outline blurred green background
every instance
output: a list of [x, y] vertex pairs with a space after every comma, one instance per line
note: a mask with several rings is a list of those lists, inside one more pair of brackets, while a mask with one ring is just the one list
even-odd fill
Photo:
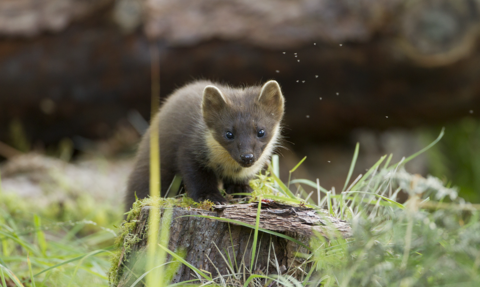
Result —
[[[480, 122], [476, 119], [472, 117], [467, 117], [463, 119], [445, 126], [445, 135], [442, 140], [427, 153], [429, 173], [440, 178], [451, 186], [457, 186], [460, 192], [460, 196], [471, 202], [480, 202], [480, 157], [478, 153], [480, 146]], [[425, 129], [421, 131], [420, 135], [425, 143], [434, 139], [436, 135], [432, 129]]]

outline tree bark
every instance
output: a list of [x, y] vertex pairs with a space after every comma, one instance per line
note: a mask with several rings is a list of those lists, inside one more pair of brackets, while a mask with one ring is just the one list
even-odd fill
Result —
[[[251, 270], [257, 274], [289, 274], [300, 280], [306, 275], [296, 267], [306, 263], [304, 259], [297, 257], [296, 252], [309, 253], [306, 248], [287, 239], [259, 231], [256, 252], [255, 267], [250, 267], [254, 233], [254, 229], [243, 226], [200, 217], [189, 217], [189, 215], [205, 215], [237, 220], [251, 225], [255, 225], [258, 204], [246, 204], [219, 206], [215, 206], [213, 211], [208, 211], [195, 209], [189, 210], [178, 208], [173, 209], [173, 219], [170, 225], [170, 240], [168, 246], [171, 251], [182, 249], [186, 251], [185, 260], [201, 270], [209, 272], [213, 277], [222, 276], [233, 285], [235, 281], [240, 282], [249, 276]], [[271, 203], [263, 203], [258, 227], [290, 236], [308, 246], [310, 237], [316, 232], [325, 237], [333, 236], [335, 230], [337, 236], [351, 237], [351, 230], [348, 224], [341, 220], [331, 217], [324, 213], [317, 213], [311, 209]], [[144, 272], [146, 256], [147, 234], [146, 230], [150, 207], [144, 207], [137, 219], [138, 223], [133, 236], [138, 236], [139, 240], [132, 248], [129, 254], [124, 248], [121, 259], [118, 264], [118, 286], [130, 286]], [[174, 283], [199, 278], [187, 266], [181, 265], [173, 279]], [[308, 272], [308, 266], [303, 266], [303, 271]], [[238, 275], [230, 277], [224, 275], [234, 274]]]

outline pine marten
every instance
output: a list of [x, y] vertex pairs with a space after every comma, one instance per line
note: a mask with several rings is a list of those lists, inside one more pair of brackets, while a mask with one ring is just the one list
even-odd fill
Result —
[[223, 182], [223, 187], [228, 194], [246, 192], [251, 192], [249, 182], [264, 166], [278, 144], [280, 137], [280, 123], [284, 113], [284, 99], [279, 84], [273, 80], [265, 83], [262, 87], [258, 86], [235, 88], [207, 81], [196, 81], [177, 90], [166, 100], [152, 121], [152, 125], [141, 141], [134, 168], [128, 180], [126, 202], [126, 208], [130, 209], [136, 197], [143, 198], [149, 196], [150, 129], [154, 126], [158, 126], [161, 158], [161, 194], [164, 196], [175, 175], [181, 175], [186, 192], [193, 200], [200, 202], [207, 199], [217, 204], [223, 204], [227, 202], [219, 190], [219, 183]]

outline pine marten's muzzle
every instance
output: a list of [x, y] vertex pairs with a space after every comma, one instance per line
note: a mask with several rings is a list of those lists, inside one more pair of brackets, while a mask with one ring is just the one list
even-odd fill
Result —
[[242, 161], [242, 166], [247, 167], [252, 166], [255, 160], [254, 157], [254, 155], [250, 153], [246, 154], [241, 154], [240, 157]]

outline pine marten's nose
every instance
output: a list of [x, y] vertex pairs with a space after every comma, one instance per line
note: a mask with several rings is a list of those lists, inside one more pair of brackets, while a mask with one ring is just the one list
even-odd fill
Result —
[[247, 165], [249, 165], [253, 163], [254, 159], [254, 155], [252, 154], [243, 154], [240, 156], [243, 163]]

